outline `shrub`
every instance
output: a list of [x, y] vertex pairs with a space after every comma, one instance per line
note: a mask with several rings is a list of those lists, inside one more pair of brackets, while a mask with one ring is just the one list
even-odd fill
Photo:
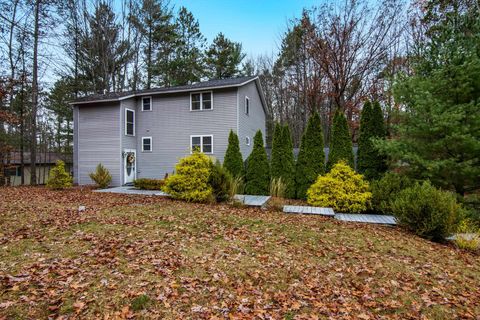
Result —
[[412, 186], [413, 181], [406, 176], [391, 172], [384, 175], [380, 180], [375, 180], [370, 183], [370, 189], [372, 193], [372, 207], [374, 211], [384, 214], [391, 214], [391, 208], [390, 204], [397, 194], [408, 187]]
[[277, 123], [275, 127], [272, 145], [272, 151], [270, 169], [270, 176], [273, 178], [282, 178], [283, 182], [285, 185], [285, 197], [290, 198], [295, 198], [295, 162], [293, 152], [293, 145], [290, 131], [288, 125], [282, 126]]
[[163, 189], [165, 185], [165, 179], [157, 179], [139, 178], [141, 179], [136, 179], [134, 182], [134, 186], [139, 189], [150, 190], [163, 190]]
[[230, 199], [230, 192], [233, 178], [231, 174], [227, 170], [227, 169], [223, 167], [218, 160], [212, 167], [211, 172], [209, 179], [209, 184], [212, 188], [214, 197], [217, 202], [222, 202], [226, 201]]
[[239, 176], [233, 178], [230, 187], [229, 195], [230, 199], [233, 199], [236, 194], [243, 194], [245, 185], [244, 184], [243, 177]]
[[223, 165], [230, 173], [233, 177], [244, 176], [244, 165], [241, 152], [240, 150], [239, 143], [238, 135], [231, 130], [229, 135], [228, 142], [228, 146], [226, 151]]
[[455, 243], [459, 248], [468, 250], [477, 251], [480, 247], [480, 231], [471, 220], [467, 219], [463, 219], [459, 224], [457, 228], [457, 233], [455, 237]]
[[277, 178], [272, 178], [270, 184], [270, 196], [280, 198], [284, 198], [285, 196], [286, 186], [281, 177]]
[[96, 168], [95, 172], [90, 173], [89, 175], [92, 180], [101, 188], [107, 188], [111, 182], [112, 178], [112, 177], [108, 170], [100, 163], [99, 163]]
[[254, 138], [254, 144], [253, 149], [247, 160], [246, 173], [246, 178], [245, 193], [252, 195], [267, 195], [269, 190], [270, 174], [269, 164], [266, 152], [264, 146], [262, 132], [258, 130]]
[[192, 154], [186, 157], [182, 158], [176, 166], [176, 173], [168, 177], [165, 183], [164, 191], [174, 198], [192, 202], [205, 202], [212, 199], [212, 188], [208, 183], [212, 166], [212, 161], [208, 156], [198, 151], [194, 151]]
[[378, 150], [374, 147], [373, 139], [385, 139], [386, 133], [382, 109], [378, 101], [371, 104], [368, 100], [364, 105], [361, 115], [358, 145], [358, 151], [357, 164], [358, 172], [364, 175], [368, 180], [379, 179], [386, 170], [387, 169], [386, 160], [384, 156], [380, 154]]
[[309, 119], [306, 129], [302, 137], [300, 148], [297, 160], [295, 173], [296, 189], [296, 197], [300, 199], [305, 199], [307, 190], [315, 181], [318, 176], [325, 173], [325, 160], [324, 145], [321, 121], [319, 115], [315, 112]]
[[335, 164], [331, 171], [327, 174], [323, 176], [319, 176], [314, 184], [307, 190], [307, 202], [313, 206], [332, 207], [335, 211], [342, 212], [351, 212], [356, 213], [364, 211], [369, 207], [372, 195], [368, 190], [369, 186], [368, 182], [364, 180], [363, 176], [354, 172], [344, 161], [340, 161], [339, 163]]
[[329, 170], [338, 162], [342, 160], [345, 161], [352, 169], [354, 166], [354, 160], [352, 143], [350, 135], [347, 121], [343, 112], [337, 110], [335, 114], [333, 122], [333, 126], [330, 137], [330, 151], [328, 157], [327, 169]]
[[58, 190], [70, 187], [72, 186], [72, 182], [73, 180], [69, 173], [65, 171], [65, 164], [62, 160], [58, 160], [55, 167], [50, 170], [48, 180], [46, 184], [48, 188]]
[[398, 194], [395, 200], [391, 201], [391, 207], [392, 211], [400, 225], [422, 237], [435, 241], [439, 241], [444, 239], [454, 231], [463, 213], [461, 206], [457, 203], [456, 196], [449, 192], [439, 190], [432, 186], [428, 180], [422, 183], [415, 183], [414, 186], [405, 189]]

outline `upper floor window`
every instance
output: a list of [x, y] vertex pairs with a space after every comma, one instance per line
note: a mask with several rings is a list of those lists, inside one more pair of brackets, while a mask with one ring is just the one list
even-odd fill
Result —
[[249, 115], [250, 103], [250, 99], [247, 97], [245, 97], [245, 114], [248, 115]]
[[208, 92], [194, 93], [191, 94], [190, 109], [191, 111], [208, 110], [212, 110], [213, 108], [213, 95], [211, 91]]
[[211, 135], [197, 135], [195, 136], [191, 136], [191, 150], [198, 150], [201, 152], [209, 154], [213, 153], [213, 136]]
[[152, 109], [152, 98], [150, 97], [143, 97], [142, 100], [142, 111], [151, 111]]
[[134, 136], [135, 134], [135, 111], [130, 109], [125, 109], [125, 135], [129, 135]]
[[142, 151], [145, 152], [151, 152], [152, 150], [152, 137], [142, 137]]

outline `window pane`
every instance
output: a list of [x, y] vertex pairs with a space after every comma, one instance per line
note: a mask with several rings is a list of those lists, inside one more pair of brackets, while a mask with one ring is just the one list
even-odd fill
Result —
[[211, 93], [209, 92], [205, 93], [202, 94], [203, 101], [211, 101]]
[[192, 101], [193, 102], [200, 101], [200, 94], [193, 94], [191, 95]]
[[204, 145], [206, 144], [210, 144], [211, 146], [212, 142], [212, 137], [210, 136], [204, 136], [203, 139], [203, 143]]
[[150, 106], [151, 104], [151, 99], [149, 98], [144, 98], [143, 101], [143, 110], [151, 110]]
[[134, 121], [134, 115], [133, 111], [127, 110], [126, 114], [127, 122], [129, 123], [133, 123]]
[[203, 101], [203, 109], [209, 110], [212, 109], [211, 105], [211, 101]]
[[146, 151], [151, 151], [151, 139], [143, 139], [143, 150]]
[[127, 123], [127, 134], [129, 135], [133, 135], [134, 133], [134, 127], [133, 123]]
[[194, 102], [192, 102], [192, 110], [200, 110], [200, 101], [196, 102], [198, 101]]
[[212, 146], [210, 145], [205, 145], [204, 143], [203, 148], [203, 152], [206, 153], [211, 153], [212, 151]]
[[200, 145], [200, 137], [192, 137], [192, 145]]

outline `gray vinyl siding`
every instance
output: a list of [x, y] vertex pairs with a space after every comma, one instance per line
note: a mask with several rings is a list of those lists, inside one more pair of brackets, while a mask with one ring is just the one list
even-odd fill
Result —
[[[244, 160], [249, 156], [253, 148], [253, 139], [256, 131], [260, 129], [262, 131], [264, 142], [266, 137], [266, 117], [255, 80], [238, 89], [238, 133], [240, 145], [240, 149]], [[250, 101], [249, 115], [245, 115], [245, 99], [246, 95]], [[246, 145], [246, 136], [250, 137], [250, 145]]]
[[78, 150], [78, 126], [79, 110], [78, 106], [74, 106], [73, 109], [73, 180], [74, 184], [79, 184], [78, 177], [79, 172], [78, 169], [78, 161], [79, 157]]
[[[190, 111], [190, 93], [175, 94], [152, 96], [152, 111], [141, 111], [141, 98], [137, 98], [136, 127], [137, 149], [137, 178], [163, 178], [166, 173], [172, 173], [178, 160], [190, 153], [190, 135], [213, 135], [213, 157], [222, 161], [228, 144], [228, 135], [230, 130], [236, 130], [237, 124], [237, 89], [213, 90], [213, 110], [197, 111]], [[152, 152], [142, 152], [142, 137], [152, 137]]]
[[120, 147], [121, 143], [120, 130], [120, 109], [118, 101], [117, 103], [107, 103], [101, 104], [97, 103], [90, 106], [83, 106], [79, 107], [78, 118], [78, 125], [76, 130], [78, 149], [78, 158], [76, 162], [78, 167], [78, 185], [93, 184], [88, 174], [94, 171], [98, 163], [102, 163], [110, 172], [112, 176], [112, 181], [111, 185], [116, 186], [121, 185], [121, 156]]

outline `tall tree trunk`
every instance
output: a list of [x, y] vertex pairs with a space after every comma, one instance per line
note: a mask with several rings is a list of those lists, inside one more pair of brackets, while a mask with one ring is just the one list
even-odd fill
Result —
[[34, 34], [33, 57], [32, 84], [32, 99], [31, 122], [30, 152], [30, 160], [31, 178], [30, 185], [37, 185], [36, 164], [36, 157], [37, 139], [36, 135], [37, 131], [37, 126], [38, 96], [38, 49], [39, 27], [39, 15], [41, 0], [35, 0], [34, 16], [35, 14], [34, 23]]

